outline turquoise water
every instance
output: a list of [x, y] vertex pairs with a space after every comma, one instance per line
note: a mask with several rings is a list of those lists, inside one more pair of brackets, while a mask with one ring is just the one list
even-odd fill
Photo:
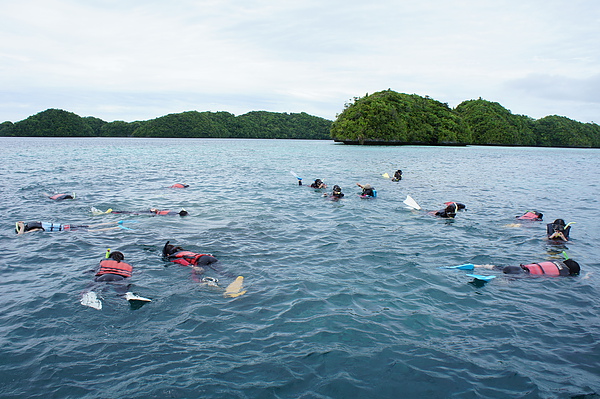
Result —
[[[317, 141], [257, 140], [0, 138], [1, 172], [0, 295], [0, 398], [361, 398], [591, 398], [600, 393], [599, 240], [600, 150], [481, 147], [355, 147]], [[102, 311], [83, 306], [78, 302], [106, 248], [122, 251], [135, 269], [132, 290], [154, 302], [134, 310], [109, 287], [100, 293], [104, 304]], [[518, 264], [560, 258], [563, 250], [582, 265], [582, 275], [574, 278], [508, 278], [502, 274], [485, 285], [476, 284], [462, 272], [437, 268], [464, 263]], [[238, 275], [244, 275], [246, 295], [225, 299], [220, 291], [198, 284], [187, 268], [162, 262], [159, 254], [166, 239], [198, 252], [210, 252], [220, 259], [221, 271], [208, 270], [224, 287]], [[123, 221], [131, 230], [13, 233], [17, 220], [83, 224]], [[455, 220], [443, 220], [406, 208], [402, 202], [408, 193], [427, 210], [441, 209], [446, 200], [468, 204]], [[123, 215], [92, 216], [90, 209], [140, 210], [152, 207], [190, 211], [188, 218]], [[342, 187], [347, 196], [337, 203], [306, 187], [299, 187], [290, 170], [309, 180], [319, 178]], [[545, 223], [557, 218], [573, 221], [572, 241], [560, 247], [545, 241]], [[544, 212], [544, 221], [513, 226], [514, 216], [533, 209]], [[361, 200], [356, 182], [373, 184], [380, 195], [376, 200]], [[43, 196], [55, 192], [77, 192], [76, 201], [53, 202]], [[402, 168], [405, 180], [394, 184], [380, 175]], [[185, 191], [166, 188], [177, 181], [191, 185]]]

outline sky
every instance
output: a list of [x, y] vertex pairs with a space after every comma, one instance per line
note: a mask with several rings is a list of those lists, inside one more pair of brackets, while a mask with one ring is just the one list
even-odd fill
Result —
[[0, 0], [0, 121], [16, 122], [52, 107], [85, 116], [95, 116], [108, 122], [146, 120], [184, 111], [225, 111], [240, 115], [251, 111], [302, 112], [334, 120], [352, 99], [383, 90], [427, 96], [454, 107], [466, 100], [481, 98], [499, 103], [512, 112], [537, 119], [550, 115], [559, 115], [583, 122], [600, 123], [600, 1], [594, 0], [344, 0]]

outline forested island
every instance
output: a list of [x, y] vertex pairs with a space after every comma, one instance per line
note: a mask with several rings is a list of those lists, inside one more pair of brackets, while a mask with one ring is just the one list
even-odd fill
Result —
[[107, 137], [230, 138], [305, 139], [329, 140], [349, 144], [372, 145], [480, 145], [577, 147], [600, 148], [600, 126], [594, 123], [582, 123], [563, 116], [552, 115], [537, 120], [527, 116], [514, 114], [498, 103], [481, 99], [464, 101], [453, 109], [446, 103], [414, 94], [406, 94], [385, 90], [361, 97], [356, 97], [344, 106], [342, 113], [333, 121], [303, 113], [279, 113], [263, 111], [255, 111], [236, 116], [228, 112], [203, 112], [193, 111], [171, 114], [146, 121], [125, 122], [121, 121], [107, 122], [95, 117], [82, 117], [71, 112], [57, 109], [49, 109], [15, 123], [7, 122], [0, 124], [0, 136], [37, 137]]
[[37, 137], [130, 137], [193, 138], [256, 138], [279, 139], [330, 139], [331, 121], [304, 113], [280, 113], [261, 111], [256, 111], [237, 116], [227, 112], [201, 112], [193, 111], [171, 114], [150, 120], [130, 122], [119, 121], [109, 122], [93, 117], [82, 117], [74, 113], [57, 109], [49, 109], [18, 122], [5, 122], [0, 125], [0, 136]]
[[336, 141], [351, 144], [398, 145], [407, 144], [436, 145], [470, 145], [585, 147], [600, 148], [600, 126], [594, 123], [583, 123], [561, 116], [548, 116], [536, 120], [527, 116], [513, 114], [498, 103], [481, 99], [464, 101], [454, 109], [450, 108], [447, 103], [442, 103], [426, 96], [403, 94], [390, 90], [386, 90], [361, 97], [357, 97], [351, 102], [346, 104], [343, 111], [332, 124], [331, 137]]

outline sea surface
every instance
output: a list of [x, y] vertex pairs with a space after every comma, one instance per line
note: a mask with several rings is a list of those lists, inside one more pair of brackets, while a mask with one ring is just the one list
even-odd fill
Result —
[[[598, 398], [600, 393], [600, 149], [476, 147], [378, 147], [347, 146], [329, 141], [272, 140], [97, 138], [0, 138], [0, 249], [0, 398]], [[79, 304], [107, 247], [122, 252], [134, 268], [130, 291], [153, 300], [141, 307], [131, 305], [109, 284], [94, 287], [104, 305], [101, 311]], [[581, 264], [581, 276], [559, 278], [511, 277], [492, 271], [496, 278], [484, 284], [466, 276], [467, 272], [439, 268], [467, 263], [513, 265], [563, 258], [562, 251]], [[219, 267], [207, 269], [206, 276], [218, 278], [221, 288], [207, 287], [189, 268], [162, 261], [160, 251], [167, 240], [194, 252], [211, 253], [220, 260]], [[40, 221], [97, 227], [64, 232], [33, 232], [18, 236], [13, 229], [16, 221]], [[562, 245], [545, 240], [545, 224], [558, 218], [574, 223], [570, 242]], [[187, 209], [190, 216], [92, 215], [91, 206], [101, 210]], [[316, 177], [341, 186], [346, 196], [334, 202], [306, 186]], [[458, 201], [468, 205], [453, 221], [436, 218], [426, 212], [444, 208], [445, 201]], [[223, 288], [241, 274], [246, 294], [235, 298], [224, 297]], [[371, 183], [379, 193], [376, 200], [361, 200], [356, 183]], [[517, 223], [515, 218], [529, 209], [543, 212], [545, 221]], [[46, 194], [75, 192], [77, 199], [55, 202]], [[405, 178], [397, 184], [381, 176], [402, 168]], [[425, 211], [410, 210], [402, 201], [411, 195]], [[190, 184], [188, 189], [168, 188], [175, 183]], [[303, 187], [293, 174], [303, 178]]]

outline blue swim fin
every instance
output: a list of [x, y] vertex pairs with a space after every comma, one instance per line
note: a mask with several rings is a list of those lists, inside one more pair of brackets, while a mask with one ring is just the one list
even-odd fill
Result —
[[448, 269], [467, 270], [474, 270], [474, 264], [462, 264], [464, 265], [450, 266], [445, 266], [439, 267], [443, 269]]
[[474, 274], [467, 274], [467, 276], [472, 277], [475, 279], [485, 281], [489, 281], [497, 277], [493, 275], [486, 276]]

